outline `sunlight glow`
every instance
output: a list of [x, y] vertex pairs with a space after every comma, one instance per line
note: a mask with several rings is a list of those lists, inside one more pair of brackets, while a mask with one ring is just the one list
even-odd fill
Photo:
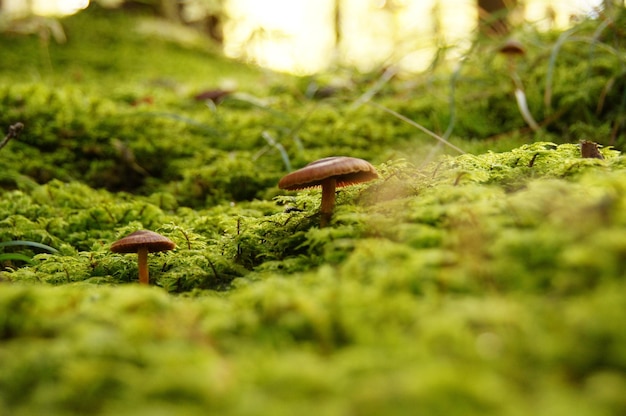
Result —
[[[372, 71], [392, 63], [409, 72], [418, 72], [427, 68], [441, 49], [445, 46], [446, 58], [455, 58], [467, 48], [477, 20], [474, 0], [237, 0], [225, 0], [225, 14], [230, 17], [224, 28], [225, 36], [224, 51], [227, 56], [247, 59], [263, 67], [298, 74], [310, 74], [338, 66], [353, 66], [362, 71]], [[593, 13], [594, 8], [601, 7], [603, 0], [525, 0], [524, 19], [545, 28], [564, 28], [571, 24], [573, 16]], [[65, 15], [74, 13], [89, 6], [89, 0], [31, 0], [32, 12], [42, 15]], [[338, 1], [341, 6], [341, 43], [336, 48], [334, 7]], [[28, 11], [25, 0], [2, 0], [4, 10]], [[120, 0], [107, 0], [114, 3]]]
[[[469, 45], [478, 18], [474, 0], [341, 0], [341, 43], [336, 51], [334, 43], [335, 34], [333, 8], [336, 0], [228, 0], [228, 15], [234, 18], [226, 28], [226, 55], [233, 57], [246, 58], [262, 66], [277, 70], [305, 74], [313, 73], [338, 65], [353, 66], [363, 71], [371, 71], [392, 63], [409, 72], [421, 72], [430, 65], [441, 47], [446, 47], [446, 58], [457, 58]], [[588, 13], [603, 0], [526, 0], [524, 19], [538, 24], [544, 28], [564, 28], [571, 24], [572, 16]], [[553, 20], [546, 17], [553, 12]]]
[[90, 0], [30, 0], [30, 2], [22, 0], [3, 0], [2, 5], [4, 10], [13, 14], [26, 14], [30, 12], [43, 16], [59, 16], [70, 15], [88, 7]]
[[33, 3], [33, 9], [36, 14], [45, 15], [68, 15], [73, 14], [89, 6], [89, 0], [65, 0], [56, 2], [47, 0], [35, 0]]
[[329, 24], [332, 0], [265, 0], [261, 2], [252, 0], [230, 0], [227, 4], [227, 14], [232, 18], [225, 28], [225, 54], [235, 57], [248, 56], [261, 66], [266, 66], [277, 70], [297, 72], [313, 72], [324, 69], [333, 51], [333, 31]]
[[[539, 23], [542, 28], [547, 29], [551, 27], [564, 28], [571, 24], [573, 16], [593, 14], [594, 9], [601, 8], [603, 0], [558, 0], [547, 2], [544, 0], [526, 0], [525, 5], [525, 17], [527, 21]], [[554, 12], [554, 21], [550, 21], [546, 18], [546, 14]]]

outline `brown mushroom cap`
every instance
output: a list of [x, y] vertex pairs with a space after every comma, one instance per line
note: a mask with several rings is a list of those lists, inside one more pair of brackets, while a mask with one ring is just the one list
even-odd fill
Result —
[[291, 173], [285, 176], [280, 180], [278, 185], [280, 189], [293, 190], [305, 189], [322, 185], [322, 182], [330, 178], [335, 178], [337, 187], [341, 187], [353, 184], [365, 182], [378, 178], [376, 170], [370, 163], [362, 159], [341, 156], [339, 157], [327, 157], [311, 163], [302, 168]]
[[522, 43], [515, 39], [509, 39], [505, 41], [499, 49], [499, 52], [508, 55], [524, 55], [526, 52], [524, 47]]
[[147, 248], [148, 252], [155, 252], [171, 250], [175, 248], [175, 243], [160, 234], [146, 230], [138, 230], [119, 240], [113, 243], [110, 248], [111, 251], [117, 253], [137, 253], [140, 248], [145, 247]]

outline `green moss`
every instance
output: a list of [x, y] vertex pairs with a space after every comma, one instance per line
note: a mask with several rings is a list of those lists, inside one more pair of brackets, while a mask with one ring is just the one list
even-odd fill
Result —
[[[54, 247], [58, 254], [30, 245], [0, 246], [0, 412], [14, 415], [129, 414], [309, 414], [574, 415], [614, 415], [625, 409], [624, 268], [626, 256], [626, 165], [619, 149], [624, 138], [618, 126], [623, 41], [619, 32], [591, 20], [576, 27], [595, 59], [581, 58], [580, 44], [564, 35], [554, 62], [545, 57], [556, 50], [557, 34], [522, 33], [534, 48], [518, 66], [533, 114], [539, 119], [555, 116], [542, 132], [528, 133], [515, 105], [504, 61], [488, 56], [493, 45], [478, 45], [456, 73], [428, 73], [409, 83], [394, 79], [374, 99], [442, 134], [452, 125], [450, 139], [470, 154], [447, 154], [418, 130], [372, 105], [352, 106], [378, 77], [354, 76], [354, 86], [326, 99], [310, 99], [303, 91], [310, 80], [265, 73], [224, 59], [203, 43], [182, 44], [138, 32], [138, 17], [93, 9], [62, 21], [69, 38], [68, 44], [43, 43], [36, 37], [0, 36], [0, 45], [10, 45], [0, 65], [0, 123], [25, 122], [24, 134], [0, 150], [0, 241], [25, 240]], [[319, 228], [320, 190], [284, 193], [275, 186], [290, 164], [294, 169], [320, 157], [347, 154], [372, 160], [382, 177], [378, 181], [338, 190], [336, 211], [329, 227]], [[111, 242], [144, 227], [161, 233], [177, 243], [174, 251], [149, 255], [151, 287], [137, 285], [137, 256], [110, 253]], [[238, 92], [213, 109], [191, 98], [196, 91], [215, 87], [224, 76], [238, 80]], [[603, 143], [603, 159], [582, 159], [577, 141], [583, 138]], [[546, 107], [541, 87], [553, 72], [551, 108]], [[94, 45], [116, 45], [103, 55]]]
[[[128, 411], [185, 403], [179, 410], [193, 414], [211, 409], [246, 414], [255, 406], [280, 414], [298, 409], [309, 415], [316, 400], [331, 414], [346, 408], [372, 412], [408, 413], [417, 406], [432, 412], [460, 414], [505, 413], [535, 409], [534, 401], [549, 401], [550, 407], [540, 407], [539, 414], [572, 411], [573, 398], [584, 392], [574, 403], [581, 414], [608, 413], [620, 407], [619, 387], [625, 383], [617, 369], [625, 364], [619, 347], [624, 341], [615, 321], [607, 320], [599, 326], [593, 316], [608, 314], [615, 319], [623, 319], [620, 291], [611, 287], [552, 305], [544, 303], [540, 297], [445, 298], [428, 296], [416, 298], [400, 291], [380, 293], [369, 285], [358, 284], [346, 277], [338, 280], [327, 271], [295, 280], [274, 279], [241, 287], [226, 299], [205, 296], [194, 301], [175, 300], [153, 290], [129, 287], [113, 289], [62, 288], [56, 289], [4, 287], [1, 305], [16, 312], [3, 321], [4, 358], [19, 351], [20, 359], [5, 367], [2, 378], [3, 404], [15, 410], [59, 409], [61, 415], [72, 409], [112, 412], [119, 408]], [[47, 351], [45, 362], [40, 361], [42, 347]], [[449, 403], [452, 396], [460, 402]]]

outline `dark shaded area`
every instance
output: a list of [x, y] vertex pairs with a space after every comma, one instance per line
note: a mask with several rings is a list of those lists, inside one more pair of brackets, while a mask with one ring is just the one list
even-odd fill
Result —
[[478, 25], [482, 34], [490, 36], [503, 36], [509, 33], [511, 29], [511, 24], [509, 20], [509, 16], [511, 12], [517, 5], [517, 0], [477, 0], [477, 4], [479, 11], [479, 20]]

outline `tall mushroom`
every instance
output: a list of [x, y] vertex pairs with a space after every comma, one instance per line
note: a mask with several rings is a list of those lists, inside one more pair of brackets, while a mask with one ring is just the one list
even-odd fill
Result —
[[152, 252], [168, 251], [175, 248], [175, 243], [160, 234], [146, 230], [138, 230], [115, 242], [111, 245], [110, 250], [115, 253], [138, 253], [139, 282], [142, 284], [149, 284], [149, 274], [147, 260], [147, 253]]
[[379, 177], [376, 170], [370, 163], [362, 159], [340, 156], [324, 158], [311, 163], [300, 169], [286, 175], [278, 183], [279, 189], [292, 190], [298, 190], [321, 186], [322, 190], [321, 213], [320, 227], [325, 227], [329, 223], [332, 216], [335, 204], [335, 188], [370, 181]]
[[514, 83], [516, 89], [520, 89], [523, 90], [523, 87], [516, 70], [516, 61], [522, 57], [526, 54], [526, 50], [523, 44], [519, 41], [513, 38], [509, 38], [498, 48], [498, 52], [506, 58], [508, 67], [508, 71], [510, 76]]
[[534, 119], [528, 108], [526, 97], [522, 83], [516, 71], [516, 58], [526, 55], [526, 51], [522, 43], [514, 39], [509, 39], [499, 47], [499, 53], [505, 56], [508, 62], [508, 70], [515, 87], [515, 92], [514, 92], [518, 108], [523, 118], [533, 131], [537, 131], [541, 128]]

